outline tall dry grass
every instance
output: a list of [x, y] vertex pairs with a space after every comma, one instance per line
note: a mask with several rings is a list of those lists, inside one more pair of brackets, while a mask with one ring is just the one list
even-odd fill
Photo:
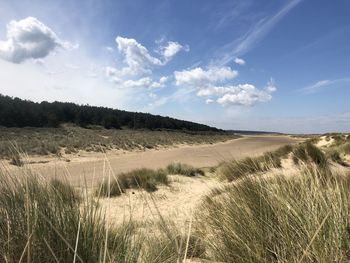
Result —
[[136, 262], [140, 256], [139, 242], [134, 240], [132, 224], [125, 225], [110, 229], [106, 223], [104, 215], [97, 207], [96, 203], [88, 200], [82, 204], [79, 194], [69, 184], [59, 181], [46, 181], [27, 170], [20, 175], [16, 175], [0, 170], [0, 262], [132, 262]]
[[206, 247], [206, 255], [212, 260], [222, 262], [349, 262], [350, 236], [349, 230], [350, 224], [350, 181], [348, 176], [338, 175], [319, 167], [307, 165], [296, 175], [290, 177], [280, 176], [266, 178], [262, 177], [248, 177], [243, 180], [226, 187], [207, 197], [199, 209], [198, 220], [198, 228]]

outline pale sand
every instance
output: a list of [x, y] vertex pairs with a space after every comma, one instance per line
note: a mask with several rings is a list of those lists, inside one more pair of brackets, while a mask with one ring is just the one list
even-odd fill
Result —
[[[220, 187], [231, 184], [220, 180], [214, 175], [207, 173], [206, 176], [187, 177], [180, 175], [171, 175], [170, 178], [171, 181], [170, 186], [159, 186], [159, 189], [153, 193], [148, 193], [142, 190], [129, 190], [122, 196], [110, 198], [103, 198], [98, 201], [101, 207], [106, 213], [108, 221], [114, 224], [118, 224], [131, 219], [135, 222], [148, 223], [159, 221], [161, 217], [167, 220], [171, 220], [182, 232], [186, 227], [201, 201], [203, 197], [207, 195], [213, 188]], [[292, 158], [282, 160], [282, 169], [272, 169], [271, 171], [264, 173], [264, 177], [272, 177], [278, 175], [292, 176], [296, 174], [298, 170], [293, 163]]]
[[316, 146], [321, 147], [327, 147], [333, 144], [334, 140], [333, 138], [330, 138], [327, 142], [326, 137], [327, 136], [321, 136], [319, 141], [317, 142]]
[[186, 223], [191, 217], [196, 207], [204, 195], [206, 195], [212, 188], [224, 185], [216, 179], [209, 176], [203, 176], [189, 177], [178, 175], [170, 175], [171, 182], [169, 186], [159, 186], [157, 191], [153, 193], [148, 193], [142, 190], [133, 190], [127, 191], [124, 195], [117, 197], [100, 199], [101, 208], [105, 210], [108, 221], [114, 224], [119, 224], [130, 219], [135, 222], [146, 223], [153, 223], [162, 219], [174, 222], [179, 229], [184, 230]]
[[176, 162], [180, 162], [199, 167], [208, 167], [217, 165], [221, 161], [232, 159], [238, 159], [249, 156], [253, 156], [261, 154], [265, 152], [274, 150], [284, 145], [297, 143], [302, 141], [302, 140], [286, 136], [277, 136], [272, 135], [268, 136], [247, 136], [242, 138], [220, 143], [210, 145], [184, 146], [175, 148], [156, 150], [151, 150], [143, 152], [131, 152], [123, 154], [117, 154], [109, 153], [105, 155], [101, 153], [97, 153], [81, 158], [77, 157], [73, 158], [71, 162], [66, 162], [63, 160], [52, 160], [48, 163], [42, 164], [34, 164], [28, 165], [46, 178], [67, 175], [68, 180], [75, 186], [82, 186], [86, 182], [88, 186], [95, 185], [102, 180], [102, 178], [108, 174], [108, 170], [111, 170], [113, 174], [117, 174], [139, 168], [147, 168], [156, 169], [166, 167], [169, 163]]

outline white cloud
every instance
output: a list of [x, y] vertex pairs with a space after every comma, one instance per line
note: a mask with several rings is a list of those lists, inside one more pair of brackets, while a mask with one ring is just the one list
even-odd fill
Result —
[[162, 76], [159, 81], [161, 84], [165, 84], [167, 82], [169, 78], [168, 77]]
[[214, 100], [212, 99], [207, 99], [206, 102], [206, 104], [210, 104], [214, 102]]
[[176, 54], [182, 50], [187, 51], [189, 50], [188, 46], [183, 46], [177, 42], [169, 41], [167, 45], [160, 47], [160, 51], [161, 57], [159, 58], [152, 56], [146, 47], [136, 41], [135, 39], [118, 36], [116, 39], [116, 42], [118, 46], [118, 50], [124, 57], [123, 62], [127, 65], [119, 70], [114, 70], [114, 75], [121, 77], [129, 75], [132, 76], [138, 76], [152, 73], [152, 68], [156, 66], [163, 66], [167, 64]]
[[207, 70], [203, 70], [202, 68], [198, 67], [190, 70], [178, 71], [174, 72], [176, 83], [177, 86], [185, 85], [199, 88], [205, 86], [211, 85], [218, 82], [222, 82], [228, 80], [230, 80], [238, 76], [238, 72], [234, 70], [229, 67], [214, 67]]
[[60, 40], [56, 34], [48, 27], [34, 17], [28, 17], [19, 21], [13, 20], [7, 24], [7, 41], [0, 41], [0, 58], [15, 63], [20, 63], [28, 59], [38, 59], [46, 57], [58, 47], [61, 47], [67, 49], [73, 49], [77, 47], [76, 45]]
[[163, 64], [161, 60], [150, 55], [149, 51], [144, 46], [139, 43], [134, 39], [129, 38], [125, 38], [118, 36], [116, 40], [118, 47], [118, 51], [124, 55], [124, 61], [128, 67], [125, 67], [118, 73], [122, 75], [139, 75], [152, 72], [150, 70], [151, 66], [157, 65], [159, 66]]
[[[231, 105], [235, 105], [252, 106], [259, 102], [266, 102], [272, 99], [272, 95], [271, 94], [276, 91], [276, 87], [272, 79], [263, 90], [258, 90], [254, 85], [250, 84], [229, 85], [225, 86], [217, 86], [209, 87], [201, 89], [197, 92], [197, 96], [204, 97], [217, 97], [216, 101], [220, 104], [224, 106]], [[208, 101], [213, 99], [207, 99], [206, 102]]]
[[[142, 89], [140, 88], [146, 89], [150, 89], [155, 88], [153, 89], [161, 88], [165, 87], [166, 82], [168, 81], [168, 77], [161, 77], [159, 81], [153, 81], [151, 77], [145, 77], [137, 79], [130, 79], [126, 80], [116, 77], [112, 77], [111, 79], [113, 83], [114, 83], [119, 87], [117, 88], [132, 89]], [[107, 73], [111, 71], [113, 75], [113, 68], [108, 68]]]
[[197, 91], [197, 96], [202, 97], [207, 97], [206, 102], [208, 104], [214, 102], [215, 97], [216, 102], [224, 106], [231, 105], [253, 106], [259, 102], [265, 102], [271, 100], [272, 96], [271, 94], [277, 90], [273, 80], [270, 80], [265, 88], [261, 90], [257, 89], [254, 85], [246, 84], [230, 85], [226, 84], [228, 80], [231, 80], [237, 76], [238, 72], [228, 67], [217, 67], [204, 70], [201, 68], [197, 68], [190, 70], [186, 70], [179, 72], [177, 71], [174, 73], [177, 86], [183, 86], [196, 89]]
[[230, 86], [220, 87], [212, 86], [214, 87], [210, 87], [201, 89], [197, 92], [197, 96], [201, 97], [216, 96], [224, 94], [230, 92], [234, 87], [235, 86]]
[[183, 46], [177, 42], [175, 42], [169, 41], [167, 45], [167, 46], [161, 48], [162, 50], [162, 54], [166, 62], [170, 61], [176, 54], [182, 50], [183, 50], [187, 52], [189, 51], [189, 47], [187, 46]]
[[246, 63], [246, 61], [244, 59], [236, 57], [234, 60], [235, 63], [239, 65], [245, 65]]
[[235, 105], [252, 106], [259, 102], [265, 102], [270, 101], [272, 97], [271, 94], [272, 90], [267, 88], [261, 90], [257, 89], [254, 85], [248, 84], [238, 84], [240, 85], [227, 87], [230, 90], [222, 96], [217, 99], [218, 103], [224, 106], [231, 105]]

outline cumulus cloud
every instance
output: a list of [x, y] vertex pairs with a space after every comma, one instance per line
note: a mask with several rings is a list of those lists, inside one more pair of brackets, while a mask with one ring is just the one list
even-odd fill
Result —
[[134, 76], [138, 75], [151, 74], [153, 66], [163, 66], [167, 64], [176, 54], [182, 50], [188, 51], [190, 49], [186, 46], [184, 46], [176, 42], [169, 41], [166, 46], [160, 47], [160, 51], [161, 57], [159, 58], [152, 56], [146, 47], [145, 47], [134, 39], [130, 38], [126, 38], [119, 36], [116, 39], [118, 50], [124, 57], [124, 62], [126, 66], [119, 70], [118, 70], [113, 74], [118, 74], [120, 76], [124, 76], [129, 75]]
[[196, 95], [200, 97], [206, 97], [205, 103], [210, 104], [215, 101], [224, 106], [233, 105], [252, 106], [260, 102], [265, 102], [271, 100], [272, 96], [271, 94], [276, 91], [276, 86], [272, 78], [264, 89], [257, 89], [253, 84], [243, 84], [233, 85], [226, 83], [235, 78], [238, 74], [238, 72], [228, 67], [215, 67], [204, 70], [198, 67], [190, 70], [178, 71], [174, 72], [177, 87], [178, 86], [182, 86], [189, 87], [197, 91]]
[[176, 54], [182, 50], [183, 50], [187, 52], [189, 51], [189, 47], [188, 46], [184, 46], [176, 42], [169, 41], [167, 45], [167, 46], [161, 48], [162, 50], [162, 52], [161, 52], [164, 58], [165, 62], [167, 62], [171, 60]]
[[28, 17], [19, 21], [13, 20], [7, 24], [7, 40], [3, 41], [0, 41], [0, 58], [15, 63], [20, 63], [28, 59], [39, 59], [47, 56], [58, 47], [61, 47], [67, 49], [72, 49], [78, 47], [71, 43], [60, 40], [56, 34], [48, 27], [34, 17]]
[[244, 59], [236, 57], [234, 60], [235, 63], [239, 65], [245, 65], [246, 63], [246, 61]]
[[[233, 105], [252, 106], [260, 102], [266, 102], [271, 100], [272, 96], [271, 94], [276, 91], [276, 87], [273, 81], [274, 80], [270, 80], [265, 88], [261, 90], [257, 89], [254, 85], [250, 84], [227, 85], [225, 86], [214, 86], [201, 89], [197, 92], [197, 96], [204, 97], [215, 97], [218, 103], [224, 106]], [[207, 105], [208, 104], [208, 100], [213, 101], [211, 98], [206, 100]]]
[[257, 89], [254, 85], [248, 84], [238, 84], [240, 85], [227, 87], [228, 91], [222, 96], [217, 99], [218, 103], [224, 106], [231, 105], [235, 105], [252, 106], [260, 102], [265, 102], [270, 101], [272, 98], [271, 92], [272, 94], [272, 89], [266, 88], [262, 90]]
[[130, 38], [124, 38], [119, 36], [115, 39], [118, 46], [118, 51], [125, 57], [124, 60], [127, 66], [122, 69], [120, 73], [124, 74], [134, 75], [138, 75], [146, 73], [150, 73], [150, 68], [155, 65], [161, 65], [163, 64], [161, 60], [152, 56], [149, 52], [146, 47], [145, 47], [139, 43], [134, 39]]
[[261, 90], [257, 89], [254, 85], [250, 84], [240, 84], [236, 86], [229, 86], [224, 95], [220, 96], [217, 100], [218, 103], [224, 106], [231, 105], [235, 105], [252, 106], [260, 102], [266, 102], [271, 100], [272, 96], [271, 94], [277, 90], [276, 86], [273, 80], [271, 79], [265, 88]]
[[176, 83], [176, 85], [180, 86], [184, 85], [186, 86], [190, 86], [199, 88], [205, 86], [209, 86], [215, 83], [221, 82], [225, 81], [230, 80], [238, 76], [238, 71], [233, 70], [229, 67], [214, 67], [207, 70], [203, 70], [202, 68], [198, 67], [190, 70], [178, 71], [174, 72]]
[[137, 89], [145, 88], [152, 89], [163, 88], [168, 80], [168, 78], [166, 77], [162, 77], [158, 80], [160, 81], [155, 81], [150, 77], [145, 77], [137, 79], [131, 79], [125, 80], [117, 77], [113, 77], [112, 80], [113, 83], [117, 84], [119, 88], [132, 89]]

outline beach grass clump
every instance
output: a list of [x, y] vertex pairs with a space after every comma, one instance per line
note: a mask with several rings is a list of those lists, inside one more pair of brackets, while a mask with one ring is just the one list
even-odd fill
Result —
[[298, 145], [293, 151], [293, 160], [295, 164], [299, 164], [299, 162], [308, 163], [314, 163], [319, 166], [322, 167], [327, 167], [328, 165], [328, 160], [326, 154], [316, 146], [313, 144], [309, 142]]
[[195, 224], [194, 219], [191, 218], [188, 223], [181, 227], [173, 221], [160, 216], [159, 221], [155, 221], [153, 226], [156, 234], [154, 235], [146, 235], [149, 237], [145, 240], [145, 246], [143, 262], [160, 262], [164, 263], [183, 262], [187, 259], [191, 259], [195, 258], [197, 259], [205, 257], [205, 249], [206, 249], [202, 240], [196, 231], [193, 226]]
[[143, 189], [149, 192], [153, 192], [157, 190], [157, 185], [161, 184], [165, 185], [169, 184], [168, 176], [162, 169], [156, 170], [142, 168], [144, 169], [138, 169], [127, 173], [123, 173], [117, 176], [117, 178], [110, 178], [110, 180], [107, 178], [101, 183], [97, 190], [96, 195], [98, 196], [107, 197], [118, 196], [125, 192], [126, 189]]
[[347, 166], [347, 164], [344, 160], [341, 155], [337, 150], [331, 149], [326, 152], [327, 159], [328, 158], [334, 162], [339, 164], [343, 166]]
[[[219, 195], [209, 195], [198, 209], [197, 220], [197, 228], [206, 247], [206, 254], [211, 261], [220, 262], [335, 262], [347, 262], [349, 258], [350, 237], [349, 233], [350, 219], [350, 181], [349, 176], [334, 174], [327, 169], [305, 166], [304, 170], [300, 170], [300, 174], [290, 177], [281, 176], [269, 177], [248, 177], [234, 184], [227, 186], [219, 191]], [[327, 172], [327, 176], [320, 176]]]
[[289, 144], [284, 146], [283, 146], [272, 152], [275, 155], [281, 158], [286, 158], [288, 155], [289, 154], [293, 151], [293, 146]]
[[350, 155], [350, 142], [348, 142], [346, 143], [341, 146], [339, 150], [346, 155]]
[[247, 157], [241, 160], [236, 160], [224, 162], [219, 165], [218, 172], [219, 176], [229, 181], [233, 181], [240, 178], [258, 173], [267, 171], [267, 165], [261, 165], [261, 161], [260, 158], [255, 158]]
[[281, 157], [277, 154], [274, 152], [266, 152], [259, 158], [260, 164], [263, 167], [262, 170], [268, 170], [272, 168], [281, 168], [282, 166]]
[[246, 176], [264, 172], [268, 171], [274, 168], [282, 168], [282, 159], [287, 158], [289, 154], [293, 151], [293, 145], [286, 145], [281, 147], [274, 151], [264, 153], [262, 156], [252, 157], [247, 157], [241, 160], [226, 161], [221, 163], [217, 168], [218, 174], [223, 178], [227, 179], [228, 181], [232, 181]]
[[125, 225], [109, 229], [104, 216], [93, 202], [81, 203], [77, 192], [64, 182], [56, 180], [49, 182], [27, 171], [20, 175], [13, 175], [0, 170], [0, 234], [1, 262], [88, 262], [136, 262], [140, 255], [139, 242], [133, 238], [134, 230], [131, 225]]
[[177, 162], [169, 164], [166, 168], [166, 172], [169, 174], [178, 175], [183, 175], [191, 177], [194, 176], [198, 175], [202, 175], [203, 176], [205, 174], [204, 171], [198, 168], [196, 168], [187, 164], [180, 163], [178, 162]]

